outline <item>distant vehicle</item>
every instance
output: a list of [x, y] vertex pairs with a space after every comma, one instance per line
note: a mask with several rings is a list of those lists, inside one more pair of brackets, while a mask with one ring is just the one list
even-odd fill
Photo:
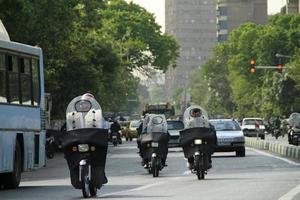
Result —
[[150, 114], [163, 114], [168, 118], [175, 115], [175, 107], [169, 103], [161, 103], [159, 104], [146, 104], [144, 109], [143, 114], [149, 113]]
[[288, 138], [289, 144], [295, 145], [298, 146], [300, 145], [300, 114], [298, 113], [292, 113], [289, 118], [288, 121], [290, 127], [288, 133]]
[[137, 128], [140, 126], [141, 122], [140, 120], [133, 120], [132, 122], [131, 120], [127, 127], [124, 127], [122, 131], [122, 135], [126, 138], [126, 141], [130, 140], [131, 142], [133, 138], [137, 138]]
[[242, 131], [238, 123], [238, 122], [235, 121], [231, 119], [214, 119], [210, 120], [210, 122], [215, 128], [217, 136], [217, 146], [216, 151], [221, 152], [229, 152], [234, 151], [236, 152], [236, 156], [244, 157], [245, 155], [245, 139]]
[[179, 139], [180, 133], [178, 132], [184, 129], [184, 123], [182, 121], [178, 120], [167, 120], [167, 123], [168, 131], [170, 135], [170, 141], [169, 139], [168, 147], [179, 147]]
[[242, 121], [242, 123], [241, 128], [245, 136], [252, 137], [260, 137], [261, 139], [265, 139], [265, 127], [263, 119], [259, 118], [244, 118]]
[[45, 146], [46, 124], [45, 91], [44, 93], [44, 75], [43, 56], [41, 48], [10, 41], [9, 37], [0, 19], [0, 187], [9, 188], [18, 188], [21, 178], [21, 172], [30, 171], [41, 168], [45, 165]]

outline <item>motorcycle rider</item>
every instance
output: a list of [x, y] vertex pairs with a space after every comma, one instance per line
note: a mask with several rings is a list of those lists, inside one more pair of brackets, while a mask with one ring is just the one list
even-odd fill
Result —
[[110, 129], [111, 133], [110, 138], [112, 142], [112, 137], [113, 133], [117, 133], [118, 142], [120, 139], [121, 141], [121, 136], [119, 132], [121, 130], [121, 126], [120, 125], [117, 121], [118, 120], [114, 120], [112, 124], [111, 125]]
[[66, 132], [64, 135], [62, 148], [69, 167], [71, 180], [72, 185], [77, 189], [82, 189], [84, 198], [88, 197], [95, 196], [97, 192], [102, 186], [107, 183], [107, 179], [105, 171], [108, 141], [108, 131], [105, 127], [101, 107], [92, 94], [87, 93], [81, 96], [75, 97], [69, 104], [66, 111]]
[[277, 116], [274, 122], [275, 126], [275, 129], [280, 129], [281, 121], [279, 116]]
[[[207, 119], [206, 120], [202, 114], [202, 113], [201, 109], [197, 108], [194, 108], [191, 113], [192, 120], [190, 120], [189, 125], [191, 127], [197, 127], [214, 128], [209, 122]], [[188, 160], [187, 165], [190, 170], [194, 169], [194, 157], [192, 156], [188, 158]], [[210, 156], [209, 154], [209, 161], [208, 168], [209, 170], [212, 166], [211, 154]]]
[[277, 140], [278, 136], [279, 138], [280, 132], [281, 121], [279, 116], [277, 116], [274, 121], [274, 126], [273, 135]]

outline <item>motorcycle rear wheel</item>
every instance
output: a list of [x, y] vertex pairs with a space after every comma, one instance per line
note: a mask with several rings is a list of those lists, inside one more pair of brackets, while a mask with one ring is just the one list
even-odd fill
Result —
[[197, 155], [195, 158], [195, 165], [194, 165], [196, 168], [196, 172], [198, 180], [204, 179], [205, 177], [205, 171], [206, 170], [202, 169], [204, 165], [204, 155]]
[[159, 158], [156, 157], [152, 158], [152, 162], [151, 165], [153, 177], [158, 177], [159, 175], [159, 170], [158, 159]]
[[51, 153], [49, 149], [46, 153], [47, 158], [49, 159], [53, 159], [54, 157], [54, 153], [52, 151]]

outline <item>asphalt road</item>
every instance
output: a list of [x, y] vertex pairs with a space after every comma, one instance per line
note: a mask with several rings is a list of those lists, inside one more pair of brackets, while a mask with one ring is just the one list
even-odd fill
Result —
[[[127, 200], [131, 199], [146, 200], [196, 200], [201, 199], [210, 200], [214, 199], [219, 200], [273, 200], [277, 199], [284, 200], [300, 200], [300, 164], [265, 152], [247, 148], [246, 153], [246, 158], [234, 157], [235, 153], [215, 153], [213, 157], [213, 167], [209, 172], [205, 180], [198, 181], [196, 176], [188, 171], [186, 167], [186, 162], [183, 158], [183, 153], [178, 149], [172, 149], [168, 156], [168, 167], [163, 169], [158, 178], [154, 178], [143, 169], [140, 164], [140, 159], [136, 151], [135, 141], [114, 147], [110, 146], [106, 170], [109, 183], [100, 190], [96, 199], [118, 199]], [[47, 167], [34, 172], [24, 173], [20, 188], [16, 190], [0, 190], [0, 200], [9, 199], [40, 199], [44, 200], [49, 199], [82, 199], [81, 191], [73, 188], [70, 183], [67, 165], [62, 154], [57, 154], [54, 159], [48, 160]]]

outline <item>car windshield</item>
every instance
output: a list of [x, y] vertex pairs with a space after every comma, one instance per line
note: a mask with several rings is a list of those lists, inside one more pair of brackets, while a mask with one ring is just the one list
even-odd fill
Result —
[[255, 121], [256, 121], [260, 124], [258, 125], [263, 125], [263, 121], [259, 119], [247, 119], [243, 121], [243, 125], [255, 125]]
[[134, 128], [138, 128], [139, 127], [141, 122], [139, 121], [134, 121], [136, 122], [131, 122], [130, 127]]
[[236, 121], [223, 121], [219, 120], [221, 121], [210, 121], [211, 124], [215, 127], [216, 131], [237, 131], [241, 130], [240, 127]]
[[184, 129], [184, 125], [183, 122], [179, 121], [167, 121], [168, 129], [169, 130], [180, 130]]

